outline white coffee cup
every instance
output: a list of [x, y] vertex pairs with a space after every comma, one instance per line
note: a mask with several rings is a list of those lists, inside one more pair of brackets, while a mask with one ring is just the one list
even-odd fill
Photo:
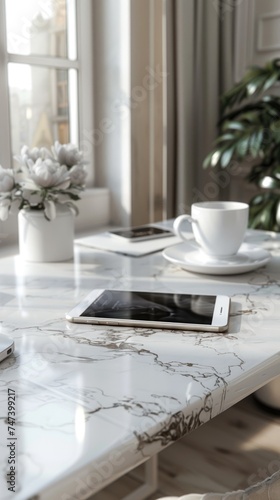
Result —
[[176, 218], [174, 222], [174, 230], [177, 235], [185, 240], [189, 240], [182, 231], [182, 225], [186, 220], [192, 223], [192, 228], [195, 239], [201, 250], [207, 255], [217, 259], [227, 258], [235, 255], [242, 244], [248, 224], [249, 208], [248, 204], [240, 202], [228, 201], [210, 201], [208, 202], [200, 202], [192, 204], [191, 209], [191, 215], [182, 215]]

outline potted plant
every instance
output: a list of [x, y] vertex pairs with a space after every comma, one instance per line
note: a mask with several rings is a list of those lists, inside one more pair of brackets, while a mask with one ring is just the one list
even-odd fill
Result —
[[277, 92], [277, 84], [280, 80], [280, 59], [278, 58], [267, 63], [264, 67], [254, 66], [248, 69], [244, 77], [222, 96], [222, 117], [219, 123], [220, 129], [220, 134], [216, 140], [214, 149], [209, 153], [204, 162], [205, 167], [214, 167], [219, 165], [223, 168], [229, 168], [233, 159], [242, 164], [246, 163], [249, 167], [248, 182], [253, 183], [257, 186], [259, 192], [249, 201], [250, 207], [249, 223], [250, 227], [267, 230], [280, 231], [280, 98], [270, 90], [274, 87]]
[[30, 150], [27, 146], [23, 146], [20, 155], [16, 157], [18, 168], [4, 168], [0, 165], [0, 220], [7, 220], [13, 204], [19, 209], [18, 221], [19, 225], [19, 246], [21, 255], [27, 260], [34, 261], [57, 261], [69, 259], [73, 256], [74, 227], [73, 216], [79, 212], [74, 202], [80, 198], [79, 194], [85, 187], [86, 170], [82, 152], [72, 144], [60, 144], [57, 140], [51, 150], [44, 148], [34, 148]]

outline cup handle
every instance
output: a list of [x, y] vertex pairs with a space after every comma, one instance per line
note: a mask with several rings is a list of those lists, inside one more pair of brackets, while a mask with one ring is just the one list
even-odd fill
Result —
[[173, 227], [175, 234], [184, 240], [188, 240], [181, 231], [181, 226], [183, 222], [187, 220], [188, 221], [191, 223], [195, 223], [198, 222], [189, 215], [185, 215], [185, 214], [179, 216], [174, 220]]

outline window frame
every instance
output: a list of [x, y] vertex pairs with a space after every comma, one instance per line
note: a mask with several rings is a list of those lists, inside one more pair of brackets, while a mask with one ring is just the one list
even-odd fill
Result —
[[77, 108], [78, 116], [78, 146], [82, 143], [85, 147], [85, 158], [89, 165], [87, 182], [88, 186], [93, 186], [94, 178], [94, 163], [93, 144], [84, 138], [88, 136], [87, 131], [93, 130], [93, 117], [94, 113], [93, 106], [93, 58], [87, 56], [92, 46], [93, 37], [92, 35], [93, 15], [92, 4], [91, 0], [75, 1], [76, 15], [77, 49], [77, 60], [71, 60], [67, 58], [49, 56], [12, 54], [7, 52], [6, 22], [5, 1], [3, 0], [0, 4], [0, 96], [2, 104], [0, 118], [0, 164], [4, 167], [10, 167], [12, 162], [11, 119], [9, 105], [8, 68], [9, 62], [29, 64], [46, 68], [63, 69], [73, 69], [77, 70], [77, 83], [78, 81], [77, 98], [78, 104]]

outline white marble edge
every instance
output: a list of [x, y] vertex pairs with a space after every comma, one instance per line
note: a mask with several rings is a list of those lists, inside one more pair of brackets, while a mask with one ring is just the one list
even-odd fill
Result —
[[[15, 354], [0, 364], [1, 377], [0, 406], [1, 410], [0, 445], [1, 467], [0, 491], [2, 499], [26, 500], [34, 495], [41, 499], [77, 500], [97, 491], [185, 434], [211, 419], [279, 374], [280, 262], [280, 236], [269, 233], [250, 232], [250, 236], [263, 247], [271, 251], [272, 259], [265, 267], [248, 274], [229, 276], [211, 276], [189, 273], [168, 262], [158, 253], [140, 258], [132, 258], [92, 249], [76, 248], [74, 261], [57, 264], [34, 264], [22, 262], [19, 256], [1, 258], [0, 263], [1, 282], [0, 293], [1, 314], [0, 331], [15, 339]], [[139, 289], [200, 293], [224, 293], [233, 298], [228, 334], [217, 334], [78, 325], [67, 323], [63, 315], [94, 287]], [[17, 480], [17, 495], [7, 492], [7, 388], [16, 390]]]

